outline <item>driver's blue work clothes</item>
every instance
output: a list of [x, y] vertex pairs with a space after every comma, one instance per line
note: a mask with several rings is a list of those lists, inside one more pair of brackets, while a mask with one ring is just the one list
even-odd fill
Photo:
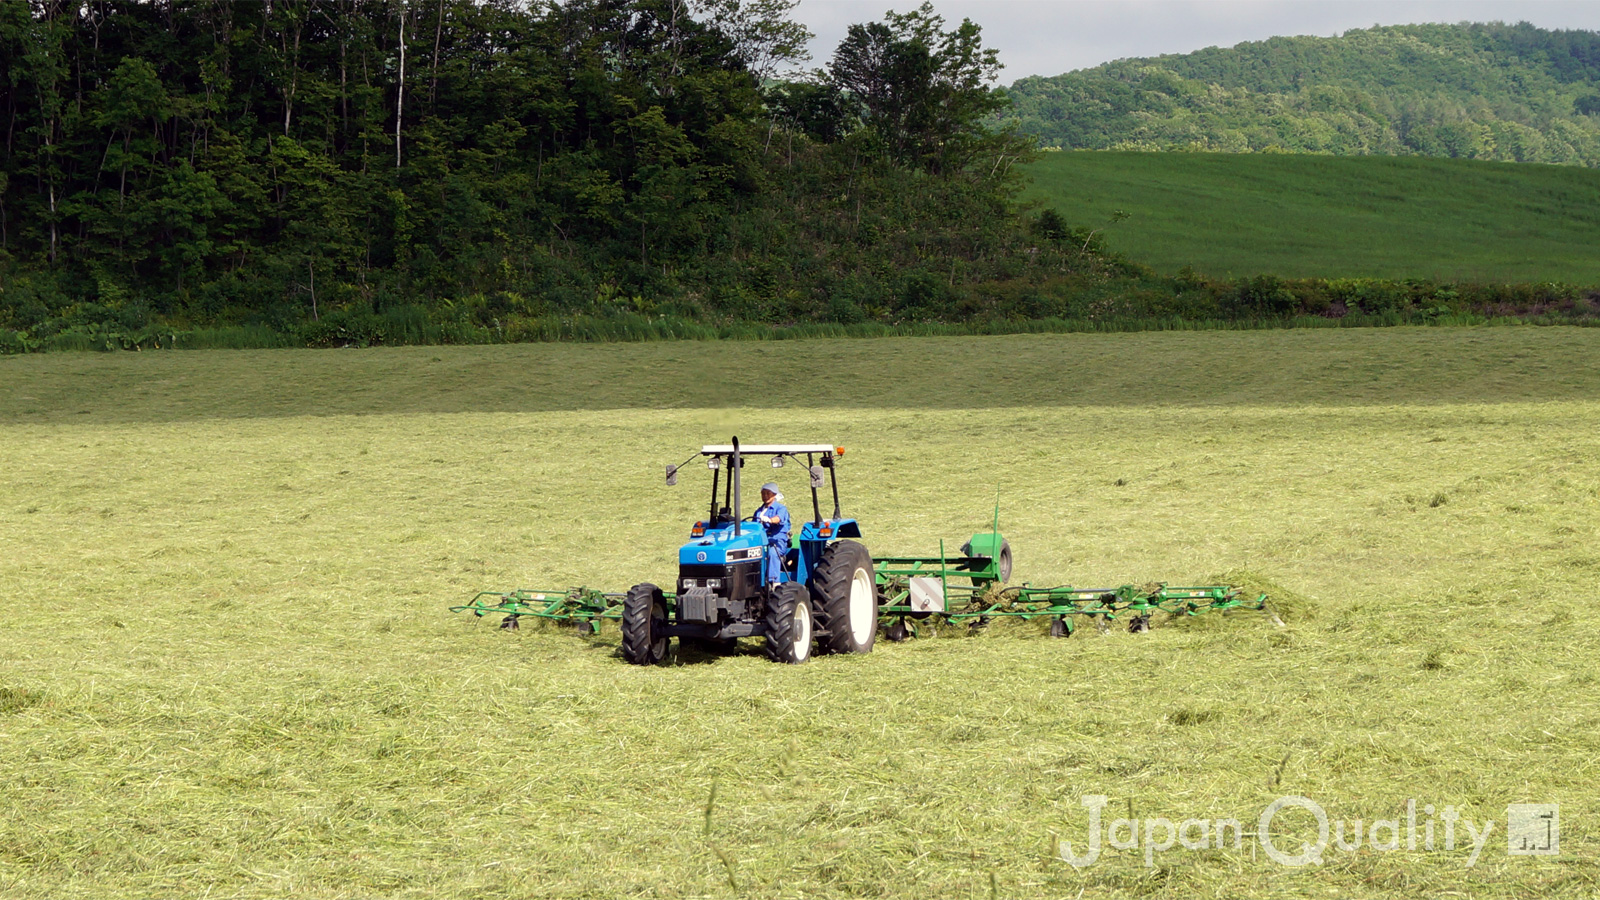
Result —
[[[791, 526], [789, 513], [785, 505], [775, 500], [757, 509], [755, 515], [758, 521], [765, 529], [767, 541], [765, 564], [766, 581], [770, 583], [780, 581], [784, 558], [790, 547], [790, 532]], [[774, 516], [778, 520], [774, 522], [760, 522], [762, 516]]]

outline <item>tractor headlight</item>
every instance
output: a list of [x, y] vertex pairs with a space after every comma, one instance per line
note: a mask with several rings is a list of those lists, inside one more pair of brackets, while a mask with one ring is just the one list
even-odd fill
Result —
[[720, 458], [716, 457], [712, 457], [708, 459], [707, 468], [714, 471], [720, 469]]
[[705, 587], [713, 589], [719, 589], [722, 585], [722, 580], [719, 578], [707, 578], [704, 582]]
[[784, 457], [781, 455], [775, 455], [772, 459], [772, 468], [782, 468], [784, 465]]

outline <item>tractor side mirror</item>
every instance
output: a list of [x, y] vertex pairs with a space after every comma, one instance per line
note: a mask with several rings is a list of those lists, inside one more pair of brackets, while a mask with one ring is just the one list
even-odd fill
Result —
[[810, 469], [810, 487], [815, 488], [820, 488], [824, 486], [825, 480], [823, 470], [821, 466], [812, 466]]
[[678, 467], [674, 465], [668, 465], [666, 468], [666, 484], [669, 486], [675, 486], [677, 482]]

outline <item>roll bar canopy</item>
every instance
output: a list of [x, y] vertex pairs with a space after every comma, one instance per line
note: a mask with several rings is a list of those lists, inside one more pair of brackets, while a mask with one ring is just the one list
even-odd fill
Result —
[[[813, 453], [836, 455], [843, 455], [843, 448], [832, 445], [821, 444], [769, 445], [750, 445], [740, 444], [738, 449], [741, 455], [767, 455]], [[701, 456], [731, 455], [735, 448], [731, 445], [707, 445], [702, 448]]]

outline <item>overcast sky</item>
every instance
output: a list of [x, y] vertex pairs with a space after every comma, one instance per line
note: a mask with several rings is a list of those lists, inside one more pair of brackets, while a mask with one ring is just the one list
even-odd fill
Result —
[[[934, 0], [935, 9], [952, 25], [967, 17], [982, 26], [985, 45], [998, 49], [1004, 66], [999, 82], [1005, 85], [1028, 75], [1054, 75], [1122, 58], [1189, 52], [1211, 46], [1228, 46], [1278, 35], [1335, 35], [1349, 29], [1391, 24], [1475, 21], [1527, 21], [1542, 28], [1600, 30], [1600, 0], [1317, 0]], [[882, 19], [885, 10], [908, 11], [922, 0], [802, 0], [793, 14], [816, 34], [809, 67], [824, 67], [850, 24]]]

